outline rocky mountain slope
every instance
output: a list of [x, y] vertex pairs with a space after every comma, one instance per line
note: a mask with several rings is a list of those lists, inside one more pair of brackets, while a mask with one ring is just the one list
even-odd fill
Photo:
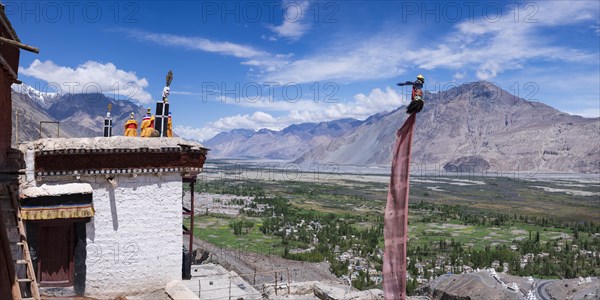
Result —
[[[542, 103], [527, 101], [509, 93], [488, 82], [481, 81], [465, 84], [437, 94], [426, 93], [426, 108], [418, 115], [413, 144], [413, 163], [417, 166], [428, 170], [445, 169], [449, 171], [476, 172], [483, 170], [508, 172], [512, 171], [599, 172], [600, 168], [600, 120], [569, 115]], [[245, 157], [289, 159], [301, 163], [327, 163], [361, 165], [369, 164], [386, 165], [390, 163], [395, 134], [406, 118], [403, 107], [391, 112], [374, 115], [363, 121], [345, 120], [338, 130], [330, 132], [303, 130], [291, 131], [289, 127], [281, 131], [236, 131], [221, 134], [205, 143], [214, 150], [214, 154], [226, 157]], [[320, 123], [322, 127], [336, 126], [338, 121]], [[304, 124], [300, 124], [293, 128], [303, 128]]]
[[[42, 93], [24, 84], [14, 86], [12, 91], [13, 105], [12, 113], [13, 119], [13, 132], [18, 132], [18, 141], [21, 142], [34, 140], [40, 137], [40, 121], [55, 122], [60, 122], [60, 137], [86, 137], [101, 136], [104, 117], [109, 103], [112, 104], [113, 134], [121, 136], [124, 132], [123, 125], [129, 117], [130, 113], [134, 112], [139, 122], [145, 113], [145, 109], [130, 101], [113, 99], [102, 94], [70, 94], [62, 95]], [[57, 137], [57, 124], [43, 124], [41, 136], [46, 137]], [[15, 135], [12, 142], [16, 142], [17, 136]]]
[[294, 159], [308, 152], [314, 147], [328, 143], [331, 139], [339, 137], [350, 130], [361, 124], [363, 122], [353, 119], [342, 119], [333, 121], [318, 123], [307, 123], [290, 126], [280, 131], [274, 131], [266, 129], [256, 131], [245, 129], [240, 129], [218, 134], [207, 142], [210, 148], [215, 152], [217, 156], [226, 157], [264, 158], [273, 159]]

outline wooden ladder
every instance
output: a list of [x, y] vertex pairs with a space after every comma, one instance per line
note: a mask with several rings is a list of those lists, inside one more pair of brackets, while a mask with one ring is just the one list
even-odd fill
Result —
[[[11, 220], [5, 220], [8, 233], [12, 229], [17, 229], [18, 238], [11, 239], [9, 234], [9, 241], [13, 254], [17, 248], [16, 254], [13, 258], [15, 265], [15, 284], [21, 300], [40, 300], [39, 288], [36, 279], [30, 254], [24, 225], [21, 216], [20, 204], [18, 199], [19, 195], [17, 187], [9, 186], [7, 196], [11, 199], [4, 199], [9, 201], [13, 208], [0, 208], [3, 211], [8, 213], [15, 218], [13, 223]], [[24, 272], [26, 277], [20, 279]], [[25, 272], [22, 271], [23, 265], [26, 269]]]

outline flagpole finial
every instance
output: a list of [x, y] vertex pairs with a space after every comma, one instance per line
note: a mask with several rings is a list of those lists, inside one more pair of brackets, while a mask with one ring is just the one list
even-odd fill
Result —
[[162, 98], [163, 102], [168, 103], [168, 99], [170, 92], [170, 86], [172, 82], [173, 78], [173, 73], [170, 69], [166, 77], [166, 85], [163, 89], [163, 91]]
[[170, 86], [173, 79], [173, 73], [170, 69], [168, 73], [167, 72], [166, 81], [166, 86], [168, 87]]

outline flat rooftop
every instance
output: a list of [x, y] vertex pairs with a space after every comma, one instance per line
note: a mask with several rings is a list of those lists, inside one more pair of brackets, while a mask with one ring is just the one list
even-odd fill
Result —
[[207, 151], [208, 149], [198, 142], [190, 141], [178, 137], [168, 138], [147, 138], [135, 137], [116, 136], [112, 137], [76, 138], [46, 138], [26, 143], [20, 145], [21, 150], [47, 151], [68, 150], [94, 150], [109, 149], [113, 150], [122, 149], [153, 149], [157, 150], [173, 148], [183, 148], [193, 150], [200, 150]]
[[182, 280], [183, 284], [202, 299], [262, 299], [261, 293], [236, 273], [228, 270], [219, 265], [210, 263], [201, 265], [191, 265], [192, 275], [191, 280]]

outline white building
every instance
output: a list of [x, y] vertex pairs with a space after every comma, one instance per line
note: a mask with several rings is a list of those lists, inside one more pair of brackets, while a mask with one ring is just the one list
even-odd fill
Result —
[[108, 297], [146, 292], [162, 288], [170, 281], [182, 278], [182, 189], [184, 176], [195, 176], [202, 169], [208, 150], [197, 143], [191, 143], [178, 138], [151, 138], [112, 137], [108, 138], [65, 139], [43, 139], [22, 146], [26, 164], [26, 173], [21, 179], [21, 192], [22, 214], [26, 223], [28, 239], [37, 279], [41, 287], [59, 287], [77, 295]]

